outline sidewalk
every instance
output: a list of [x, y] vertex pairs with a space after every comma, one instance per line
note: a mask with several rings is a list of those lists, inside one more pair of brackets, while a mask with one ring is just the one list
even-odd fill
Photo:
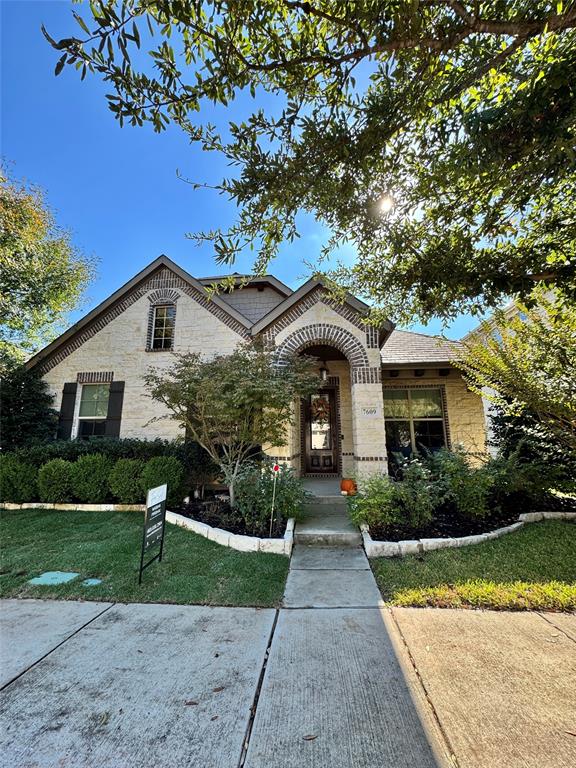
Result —
[[[372, 577], [361, 549], [327, 551], [295, 547], [285, 600], [295, 606], [273, 609], [26, 600], [9, 600], [0, 602], [1, 650], [0, 764], [16, 768], [94, 768], [270, 768], [385, 768], [389, 766], [479, 768], [572, 768], [576, 763], [576, 615], [434, 609], [384, 608], [369, 586]], [[360, 598], [373, 605], [353, 607]]]

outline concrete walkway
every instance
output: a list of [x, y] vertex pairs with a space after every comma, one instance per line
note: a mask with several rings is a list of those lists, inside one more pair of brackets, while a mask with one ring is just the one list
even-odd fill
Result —
[[444, 748], [433, 718], [427, 709], [414, 675], [400, 666], [380, 611], [381, 597], [364, 552], [360, 548], [306, 547], [299, 545], [294, 550], [279, 619], [274, 635], [246, 759], [246, 768], [301, 768], [312, 767], [349, 768], [356, 765], [365, 768], [432, 768], [444, 764]]

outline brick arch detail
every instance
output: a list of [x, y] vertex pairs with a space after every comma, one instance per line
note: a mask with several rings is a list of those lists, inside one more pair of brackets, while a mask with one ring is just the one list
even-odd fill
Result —
[[315, 323], [293, 331], [278, 347], [278, 361], [280, 365], [287, 356], [301, 352], [310, 347], [318, 345], [325, 345], [334, 347], [345, 355], [352, 368], [365, 368], [369, 366], [369, 362], [366, 350], [360, 341], [348, 330], [331, 324], [323, 323]]

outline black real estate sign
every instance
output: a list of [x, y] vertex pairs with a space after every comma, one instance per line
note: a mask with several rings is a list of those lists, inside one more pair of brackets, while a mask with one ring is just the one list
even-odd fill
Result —
[[[157, 560], [162, 561], [165, 525], [167, 489], [167, 485], [164, 485], [148, 490], [147, 497], [139, 573], [139, 584], [141, 584], [143, 570]], [[148, 562], [144, 563], [145, 556], [147, 551], [159, 545], [159, 550]]]

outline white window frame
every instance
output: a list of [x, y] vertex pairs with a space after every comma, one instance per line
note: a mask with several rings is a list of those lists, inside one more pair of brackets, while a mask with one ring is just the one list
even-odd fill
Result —
[[90, 382], [92, 383], [79, 384], [77, 388], [72, 430], [73, 439], [79, 439], [80, 422], [86, 420], [91, 421], [100, 420], [105, 422], [107, 417], [101, 418], [97, 418], [89, 416], [80, 417], [80, 407], [82, 399], [82, 393], [85, 386], [107, 386], [110, 391], [110, 382]]

